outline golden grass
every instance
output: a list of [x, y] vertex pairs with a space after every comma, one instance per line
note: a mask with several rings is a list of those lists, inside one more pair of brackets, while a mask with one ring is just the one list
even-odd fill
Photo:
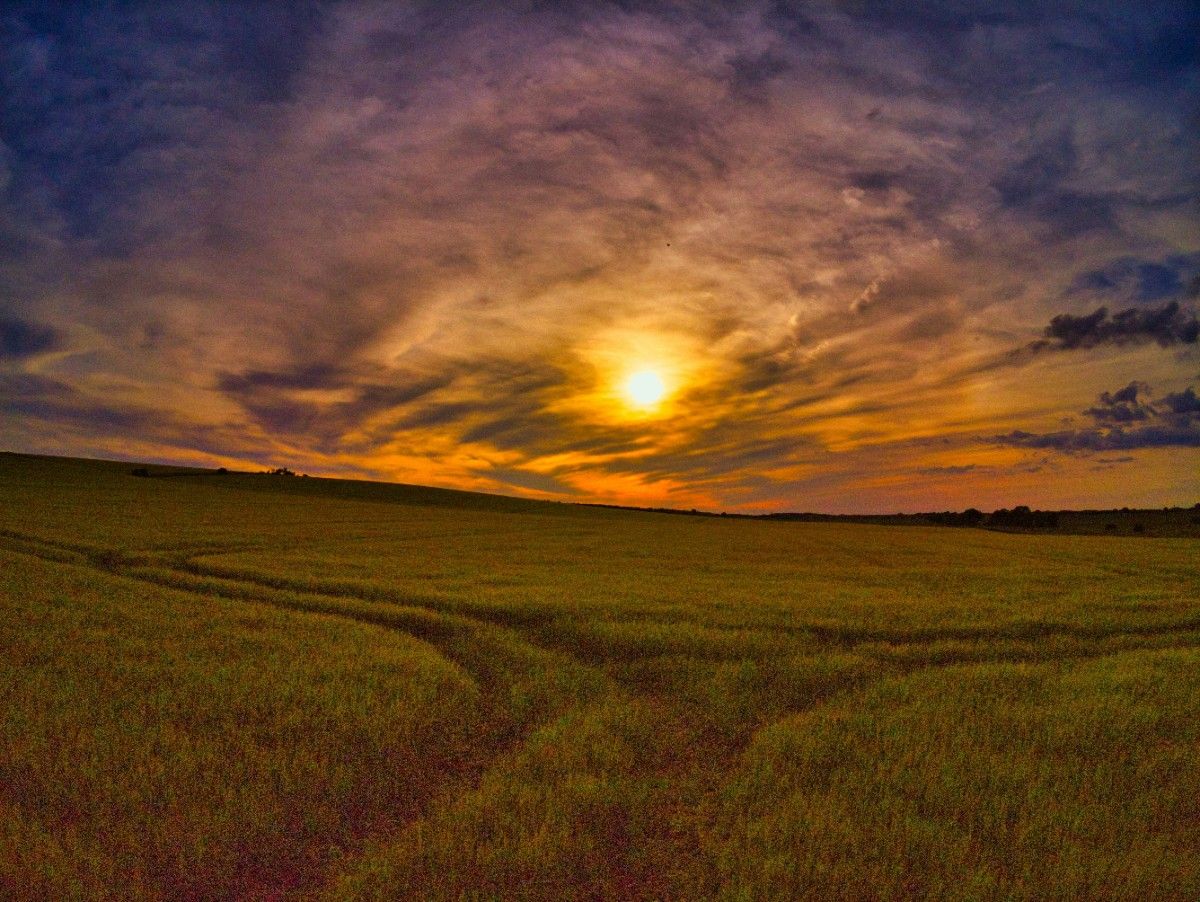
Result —
[[1007, 535], [973, 530], [686, 518], [525, 502], [410, 488], [258, 476], [129, 476], [127, 465], [0, 456], [0, 895], [18, 898], [492, 898], [1197, 899], [1200, 891], [1200, 573], [1197, 540]]

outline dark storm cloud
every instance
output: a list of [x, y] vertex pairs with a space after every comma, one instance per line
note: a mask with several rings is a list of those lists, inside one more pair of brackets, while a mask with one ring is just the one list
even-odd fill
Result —
[[240, 374], [226, 373], [219, 376], [218, 385], [222, 391], [239, 396], [261, 390], [288, 389], [312, 389], [338, 387], [346, 384], [351, 378], [330, 365], [320, 364], [286, 372], [251, 370]]
[[395, 428], [400, 430], [460, 423], [478, 408], [473, 403], [462, 403], [446, 403], [424, 406], [405, 416], [395, 424]]
[[733, 56], [728, 64], [732, 74], [730, 81], [731, 89], [735, 92], [765, 103], [769, 96], [763, 88], [773, 79], [789, 71], [790, 63], [786, 57], [769, 51], [758, 54], [739, 53]]
[[1194, 388], [1188, 387], [1185, 391], [1166, 395], [1158, 404], [1170, 414], [1177, 417], [1192, 419], [1200, 418], [1200, 399], [1197, 395]]
[[[460, 440], [467, 443], [484, 442], [503, 450], [524, 450], [545, 453], [557, 450], [596, 450], [595, 436], [591, 434], [576, 435], [562, 419], [540, 409], [540, 404], [534, 399], [523, 405], [506, 404], [504, 411], [475, 408], [479, 416], [473, 418], [475, 424], [461, 433]], [[626, 441], [613, 442], [611, 434], [604, 446], [608, 451], [618, 451], [627, 447]]]
[[1149, 386], [1140, 382], [1132, 382], [1121, 390], [1114, 392], [1104, 392], [1099, 396], [1097, 405], [1087, 410], [1085, 414], [1095, 420], [1099, 426], [1151, 420], [1179, 428], [1186, 428], [1200, 423], [1200, 405], [1193, 387], [1155, 399], [1149, 398]]
[[61, 346], [62, 342], [60, 334], [51, 327], [14, 318], [0, 316], [0, 360], [7, 358], [22, 358], [53, 350]]
[[[375, 372], [362, 368], [355, 370], [322, 364], [285, 371], [252, 370], [242, 373], [224, 373], [218, 379], [218, 388], [239, 405], [259, 424], [271, 431], [291, 435], [309, 435], [321, 439], [323, 447], [336, 447], [339, 437], [376, 415], [400, 410], [448, 385], [455, 377], [449, 372], [433, 376]], [[444, 413], [409, 414], [408, 426], [452, 421], [455, 416]], [[336, 392], [336, 400], [322, 404], [306, 398], [305, 392]], [[378, 381], [386, 376], [388, 382]]]
[[918, 472], [924, 475], [937, 476], [956, 476], [969, 473], [978, 469], [978, 465], [972, 464], [965, 465], [952, 465], [921, 468]]
[[1067, 293], [1093, 293], [1097, 295], [1113, 295], [1141, 302], [1155, 302], [1186, 295], [1186, 286], [1193, 281], [1200, 270], [1200, 255], [1172, 255], [1160, 261], [1148, 260], [1131, 257], [1117, 258], [1103, 267], [1079, 273]]
[[580, 494], [574, 487], [551, 476], [534, 472], [499, 467], [479, 471], [480, 475], [504, 486], [516, 487], [559, 496], [572, 496]]
[[1030, 448], [1049, 449], [1071, 453], [1083, 453], [1151, 448], [1200, 448], [1200, 401], [1193, 387], [1152, 400], [1147, 396], [1148, 388], [1144, 383], [1134, 382], [1115, 392], [1104, 392], [1099, 396], [1097, 404], [1083, 412], [1095, 422], [1094, 427], [1037, 434], [1018, 430], [997, 438], [1000, 443]]
[[1144, 383], [1133, 382], [1124, 388], [1112, 393], [1104, 392], [1099, 397], [1099, 403], [1085, 412], [1099, 423], [1120, 424], [1146, 420], [1156, 415], [1156, 411], [1145, 398], [1147, 387]]
[[91, 397], [58, 380], [29, 374], [6, 375], [0, 373], [0, 413], [20, 415], [35, 419], [50, 419], [74, 425], [100, 424], [106, 428], [124, 430], [139, 430], [156, 423], [155, 410], [139, 405], [122, 405]]
[[1200, 429], [1193, 427], [1147, 426], [1131, 430], [1068, 430], [1043, 434], [1034, 434], [1019, 430], [997, 438], [1001, 443], [1030, 448], [1052, 450], [1071, 453], [1087, 453], [1099, 451], [1129, 450], [1155, 448], [1200, 448]]
[[1060, 314], [1052, 318], [1044, 333], [1045, 337], [1028, 346], [1034, 351], [1087, 349], [1102, 345], [1116, 345], [1152, 341], [1165, 348], [1177, 344], [1196, 344], [1200, 331], [1200, 325], [1195, 314], [1182, 308], [1178, 302], [1173, 301], [1156, 308], [1130, 308], [1109, 316], [1108, 308], [1102, 307], [1087, 315]]
[[993, 183], [1004, 206], [1020, 211], [1030, 212], [1055, 229], [1057, 234], [1071, 236], [1097, 229], [1110, 228], [1113, 224], [1114, 206], [1112, 200], [1104, 195], [1079, 191], [1065, 186], [1070, 183], [1070, 176], [1078, 167], [1077, 151], [1072, 140], [1065, 136], [1053, 143], [1042, 147], [1034, 154], [1012, 166]]

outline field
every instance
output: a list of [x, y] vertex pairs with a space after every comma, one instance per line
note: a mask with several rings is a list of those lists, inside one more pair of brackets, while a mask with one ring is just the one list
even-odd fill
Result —
[[415, 488], [272, 476], [158, 471], [137, 479], [126, 464], [0, 456], [0, 897], [18, 899], [492, 899], [1200, 899], [1200, 539], [1008, 534], [974, 529], [700, 518], [548, 504]]

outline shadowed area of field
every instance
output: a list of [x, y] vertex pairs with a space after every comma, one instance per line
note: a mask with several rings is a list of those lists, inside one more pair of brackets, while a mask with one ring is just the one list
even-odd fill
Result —
[[237, 474], [134, 478], [126, 464], [0, 456], [0, 893], [16, 897], [151, 898], [990, 898], [1197, 899], [1200, 887], [1200, 574], [1197, 539], [1021, 535], [961, 529], [680, 517], [532, 502], [411, 487]]

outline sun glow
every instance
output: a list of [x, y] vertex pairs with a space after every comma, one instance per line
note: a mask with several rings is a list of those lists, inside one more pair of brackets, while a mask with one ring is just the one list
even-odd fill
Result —
[[645, 428], [647, 434], [662, 435], [679, 427], [695, 414], [690, 400], [712, 382], [714, 372], [703, 344], [685, 329], [668, 328], [659, 323], [638, 321], [610, 327], [585, 335], [576, 347], [574, 365], [563, 366], [573, 378], [570, 390], [555, 402], [552, 409], [592, 422], [621, 427]]
[[664, 398], [667, 392], [666, 384], [658, 372], [652, 369], [642, 369], [631, 374], [627, 379], [624, 386], [625, 393], [630, 402], [635, 406], [643, 408], [653, 407]]

